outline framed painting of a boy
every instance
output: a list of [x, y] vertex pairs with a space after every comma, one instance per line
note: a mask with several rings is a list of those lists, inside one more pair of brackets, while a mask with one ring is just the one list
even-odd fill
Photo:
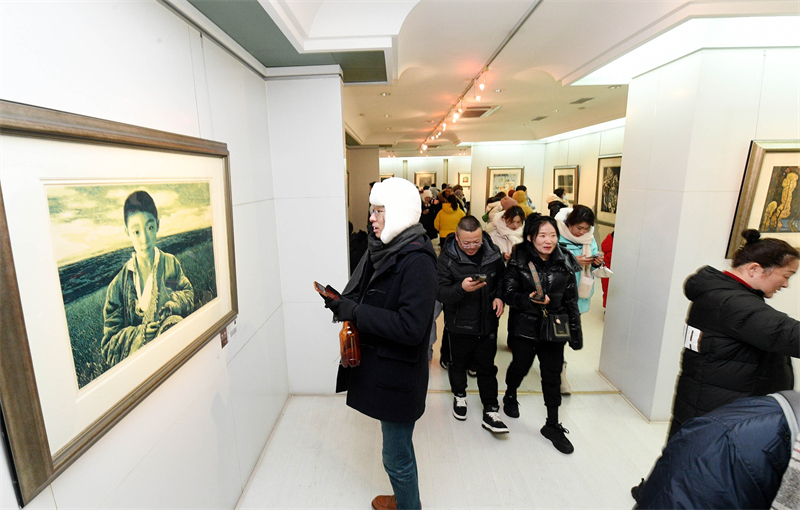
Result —
[[0, 257], [4, 262], [0, 283], [3, 306], [0, 310], [0, 401], [21, 504], [26, 504], [123, 417], [235, 319], [237, 307], [232, 210], [227, 146], [221, 143], [8, 102], [0, 101]]

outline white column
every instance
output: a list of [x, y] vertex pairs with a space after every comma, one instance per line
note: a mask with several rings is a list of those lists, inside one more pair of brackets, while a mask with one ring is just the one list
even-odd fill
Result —
[[[290, 394], [321, 394], [334, 392], [338, 358], [338, 325], [331, 323], [331, 312], [323, 307], [322, 298], [313, 290], [312, 281], [331, 285], [341, 291], [346, 284], [348, 273], [347, 212], [345, 198], [345, 152], [342, 110], [342, 83], [338, 66], [324, 66], [317, 75], [291, 76], [266, 80], [279, 258], [281, 276]], [[294, 73], [304, 68], [292, 68]]]
[[[600, 367], [601, 371], [649, 420], [669, 420], [682, 346], [682, 331], [689, 302], [683, 295], [683, 281], [704, 264], [723, 270], [730, 266], [724, 258], [751, 140], [800, 139], [800, 49], [766, 49], [705, 50], [686, 57], [634, 79], [629, 88], [622, 170], [611, 279]], [[800, 286], [795, 280], [789, 290], [767, 302], [794, 317], [800, 317]]]

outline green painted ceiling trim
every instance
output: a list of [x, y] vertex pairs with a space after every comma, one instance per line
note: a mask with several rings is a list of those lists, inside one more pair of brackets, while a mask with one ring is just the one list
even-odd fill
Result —
[[385, 58], [383, 51], [368, 51], [300, 54], [287, 39], [272, 19], [263, 9], [257, 0], [188, 0], [191, 4], [218, 26], [266, 67], [289, 67], [338, 64], [342, 69], [344, 83], [386, 82]]

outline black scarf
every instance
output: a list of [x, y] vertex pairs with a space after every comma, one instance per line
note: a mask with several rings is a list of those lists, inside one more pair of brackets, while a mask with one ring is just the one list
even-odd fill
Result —
[[375, 271], [378, 271], [383, 265], [389, 261], [408, 244], [426, 233], [425, 229], [421, 224], [417, 223], [399, 234], [387, 244], [385, 244], [371, 232], [368, 238], [368, 249], [357, 266], [346, 286], [343, 292], [346, 295], [352, 293], [357, 287], [364, 273], [367, 257], [371, 261]]

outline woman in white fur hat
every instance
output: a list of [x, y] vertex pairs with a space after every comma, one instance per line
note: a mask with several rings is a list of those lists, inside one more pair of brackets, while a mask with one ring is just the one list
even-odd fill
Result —
[[383, 441], [383, 462], [395, 493], [390, 496], [378, 496], [371, 502], [374, 509], [420, 509], [417, 469], [412, 438], [415, 423], [424, 413], [429, 371], [427, 351], [437, 289], [436, 257], [430, 240], [419, 222], [421, 211], [420, 193], [411, 182], [400, 178], [390, 178], [374, 186], [369, 198], [373, 208], [370, 218], [373, 230], [368, 239], [368, 248], [338, 301], [326, 301], [326, 306], [333, 311], [335, 320], [351, 320], [360, 332], [362, 364], [353, 368], [340, 368], [337, 380], [337, 392], [347, 391], [347, 405], [381, 422]]

